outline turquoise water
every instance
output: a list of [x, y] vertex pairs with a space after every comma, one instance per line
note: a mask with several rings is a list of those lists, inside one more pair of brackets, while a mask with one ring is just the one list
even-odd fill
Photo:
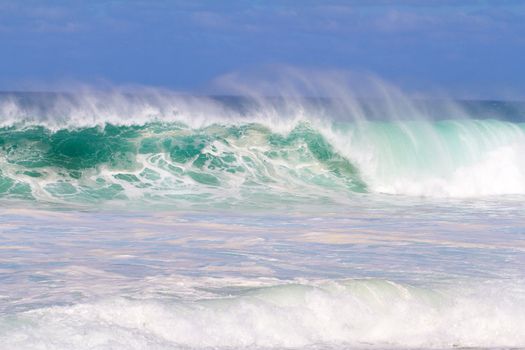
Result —
[[383, 103], [372, 101], [303, 100], [183, 97], [175, 96], [3, 94], [0, 107], [0, 349], [234, 349], [305, 348], [326, 349], [361, 348], [525, 348], [525, 206], [525, 133], [520, 103], [486, 102], [423, 102]]

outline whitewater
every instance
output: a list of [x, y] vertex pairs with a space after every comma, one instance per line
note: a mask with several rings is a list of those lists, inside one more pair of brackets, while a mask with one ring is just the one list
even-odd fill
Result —
[[370, 349], [525, 348], [525, 104], [516, 102], [410, 98], [390, 87], [374, 98], [355, 97], [337, 87], [338, 94], [251, 94], [246, 90], [235, 96], [193, 96], [158, 90], [57, 93], [1, 93], [0, 100], [0, 349]]

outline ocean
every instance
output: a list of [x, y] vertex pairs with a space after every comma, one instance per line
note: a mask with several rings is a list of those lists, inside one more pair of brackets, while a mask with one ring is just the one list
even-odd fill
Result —
[[163, 92], [117, 93], [111, 91], [72, 93], [1, 93], [0, 101], [0, 349], [380, 349], [525, 348], [525, 102], [410, 99], [398, 95], [374, 99], [295, 97], [186, 96]]

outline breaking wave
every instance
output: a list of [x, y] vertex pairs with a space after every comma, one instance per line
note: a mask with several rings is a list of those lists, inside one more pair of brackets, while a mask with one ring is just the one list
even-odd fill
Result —
[[[492, 195], [525, 194], [525, 129], [523, 123], [501, 119], [494, 113], [478, 118], [459, 106], [434, 108], [402, 100], [393, 106], [387, 101], [353, 102], [323, 99], [296, 99], [289, 101], [282, 98], [259, 100], [232, 97], [204, 98], [169, 95], [139, 97], [121, 94], [109, 97], [42, 94], [11, 94], [2, 97], [0, 108], [0, 197], [52, 202], [85, 203], [133, 201], [225, 206], [299, 202], [344, 203], [360, 193], [380, 193], [413, 196], [440, 197], [472, 197]], [[481, 103], [476, 106], [478, 111], [488, 109]]]

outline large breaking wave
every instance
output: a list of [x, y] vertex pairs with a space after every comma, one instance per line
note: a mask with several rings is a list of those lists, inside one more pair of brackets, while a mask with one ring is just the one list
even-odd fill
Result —
[[490, 195], [525, 194], [525, 128], [520, 122], [504, 120], [488, 104], [478, 103], [471, 110], [453, 103], [428, 104], [408, 101], [402, 97], [366, 101], [335, 99], [275, 99], [186, 97], [170, 94], [129, 95], [123, 94], [104, 95], [98, 94], [6, 94], [0, 105], [0, 197], [54, 202], [83, 203], [125, 201], [177, 203], [192, 205], [258, 205], [262, 203], [317, 202], [321, 203], [350, 201], [358, 193], [373, 193], [437, 197], [472, 197]]

